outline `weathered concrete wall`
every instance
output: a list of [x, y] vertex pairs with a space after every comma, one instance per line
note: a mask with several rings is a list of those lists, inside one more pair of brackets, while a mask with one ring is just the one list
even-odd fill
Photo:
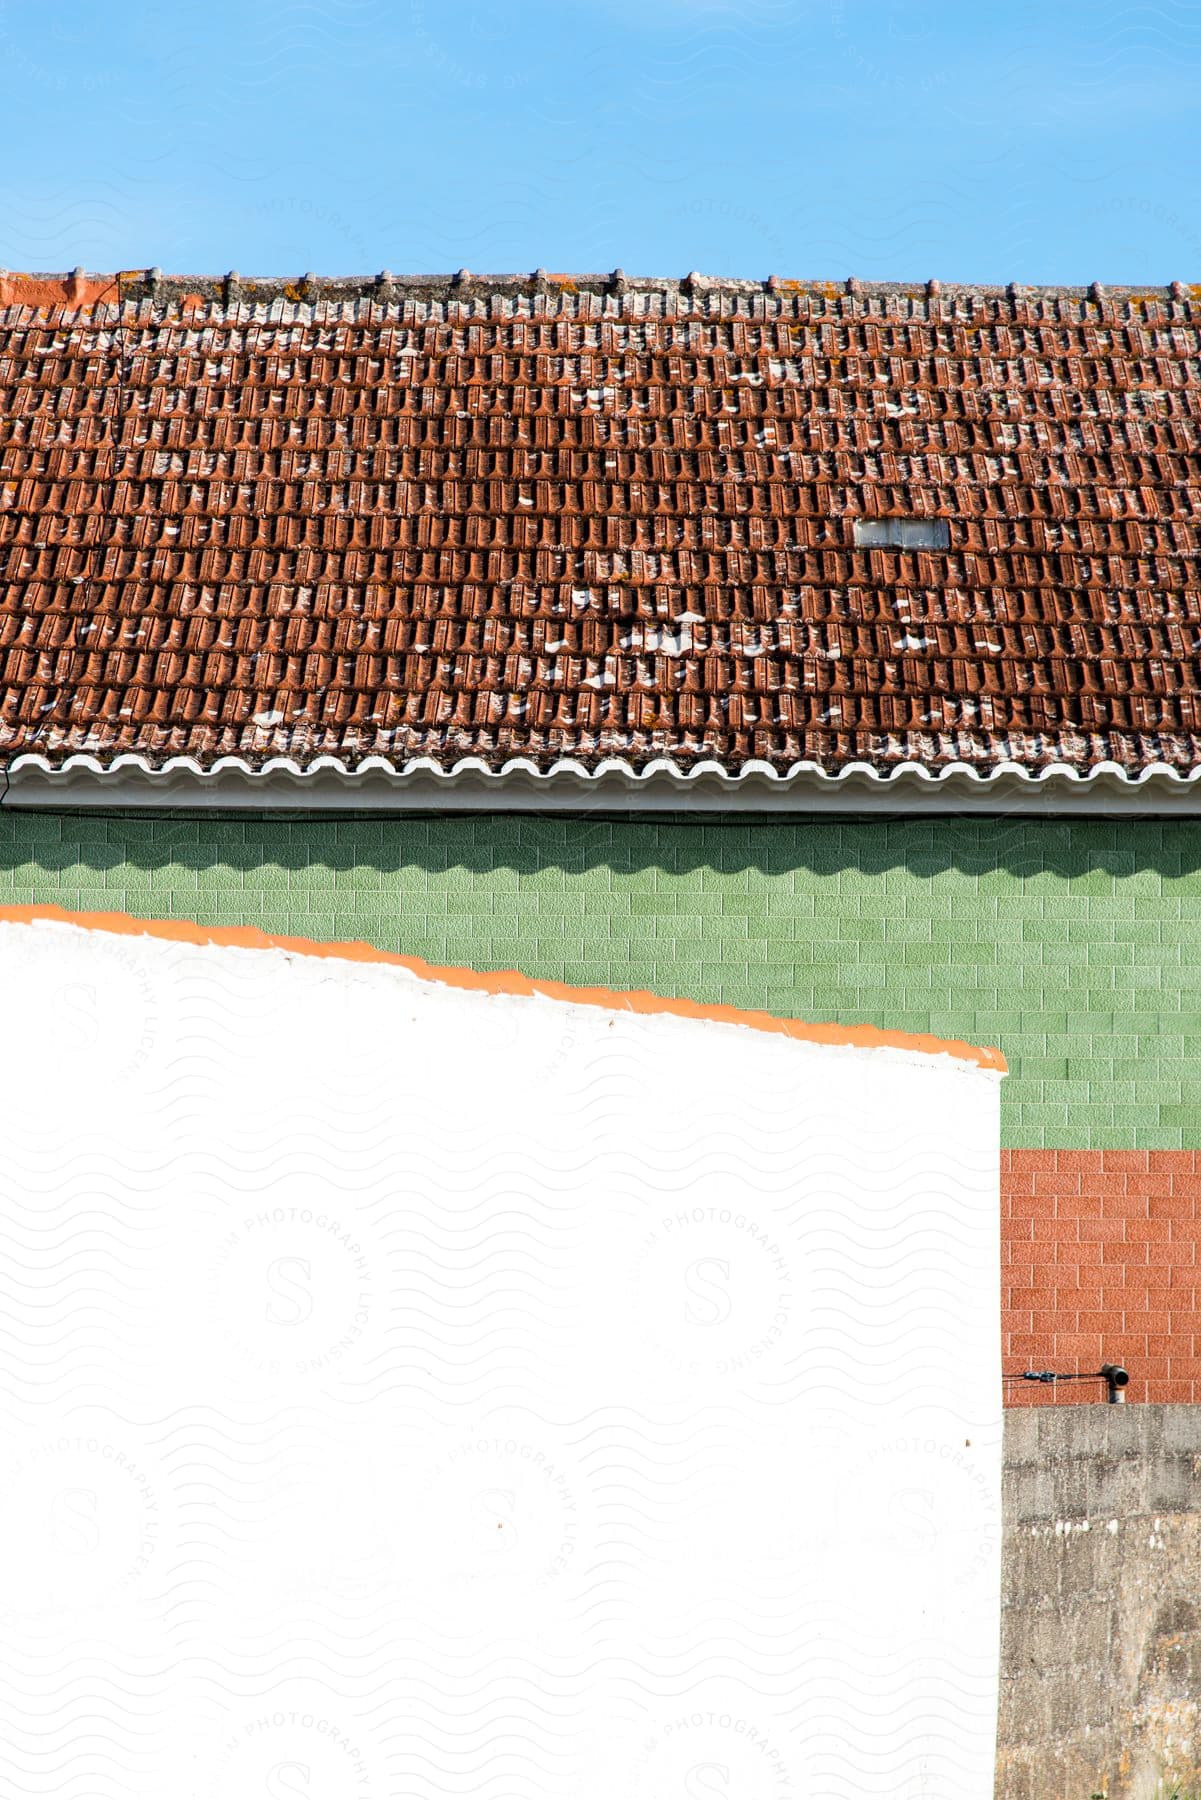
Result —
[[[465, 969], [432, 980], [364, 953], [268, 948], [113, 920], [106, 928], [0, 919], [0, 991], [11, 1056], [0, 1098], [0, 1176], [9, 1282], [0, 1347], [0, 1729], [10, 1794], [112, 1795], [266, 1800], [266, 1796], [571, 1796], [573, 1800], [983, 1799], [993, 1786], [1000, 1615], [999, 1073], [962, 1054], [786, 1035], [617, 997], [540, 993]], [[86, 998], [105, 1034], [67, 1046], [64, 1020]], [[52, 1678], [18, 1697], [5, 1671], [26, 1666], [30, 1644]], [[335, 1057], [295, 1053], [298, 1044], [339, 1046]]]
[[1097, 1405], [1010, 1412], [1005, 1425], [1003, 1624], [997, 1800], [1166, 1800], [1176, 1792], [1201, 1794], [1201, 1406]]

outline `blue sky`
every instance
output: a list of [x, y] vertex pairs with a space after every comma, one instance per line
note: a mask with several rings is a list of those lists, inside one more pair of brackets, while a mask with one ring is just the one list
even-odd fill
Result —
[[1201, 282], [1201, 6], [1072, 0], [507, 0], [127, 0], [113, 8], [87, 0], [0, 0], [7, 151], [0, 174], [0, 265], [28, 269], [163, 267], [167, 272], [336, 273], [613, 269], [635, 274], [882, 278], [1044, 282]]

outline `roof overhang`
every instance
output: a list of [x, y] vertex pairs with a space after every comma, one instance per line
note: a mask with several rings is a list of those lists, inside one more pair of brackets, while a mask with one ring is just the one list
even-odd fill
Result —
[[591, 771], [567, 759], [546, 771], [519, 757], [494, 770], [479, 759], [465, 758], [447, 770], [430, 759], [415, 759], [399, 767], [375, 757], [351, 767], [328, 755], [303, 766], [287, 758], [268, 759], [260, 768], [232, 756], [203, 767], [192, 758], [173, 758], [156, 768], [134, 753], [106, 762], [78, 753], [56, 766], [38, 754], [22, 754], [7, 767], [0, 805], [7, 808], [352, 813], [606, 813], [801, 816], [826, 814], [923, 816], [943, 814], [1176, 817], [1201, 815], [1201, 767], [1184, 773], [1166, 765], [1150, 766], [1134, 776], [1111, 762], [1082, 773], [1066, 764], [1033, 772], [1015, 763], [982, 772], [965, 763], [934, 770], [913, 762], [884, 771], [859, 763], [832, 773], [813, 763], [800, 763], [782, 775], [765, 763], [748, 763], [735, 775], [713, 761], [682, 771], [666, 758], [637, 770], [619, 759], [606, 760]]

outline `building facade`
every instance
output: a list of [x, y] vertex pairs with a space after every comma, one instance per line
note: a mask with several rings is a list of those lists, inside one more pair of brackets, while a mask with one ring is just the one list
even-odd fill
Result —
[[[1130, 1369], [1130, 1399], [1200, 1402], [1201, 862], [1197, 509], [1201, 496], [1201, 299], [1191, 290], [995, 290], [547, 278], [299, 287], [146, 277], [6, 278], [0, 296], [0, 755], [0, 905], [183, 920], [332, 942], [353, 940], [443, 963], [998, 1045], [1011, 1067], [1002, 1095], [1005, 1370]], [[1010, 1401], [1097, 1397], [1100, 1388], [1011, 1382]], [[51, 996], [65, 1031], [89, 1032], [87, 995]]]

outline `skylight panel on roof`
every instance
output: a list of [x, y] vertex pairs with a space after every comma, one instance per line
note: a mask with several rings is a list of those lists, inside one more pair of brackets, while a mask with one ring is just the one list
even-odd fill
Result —
[[875, 520], [859, 519], [854, 520], [854, 542], [857, 547], [935, 548], [948, 548], [950, 539], [949, 524], [945, 519], [924, 519], [889, 517]]

